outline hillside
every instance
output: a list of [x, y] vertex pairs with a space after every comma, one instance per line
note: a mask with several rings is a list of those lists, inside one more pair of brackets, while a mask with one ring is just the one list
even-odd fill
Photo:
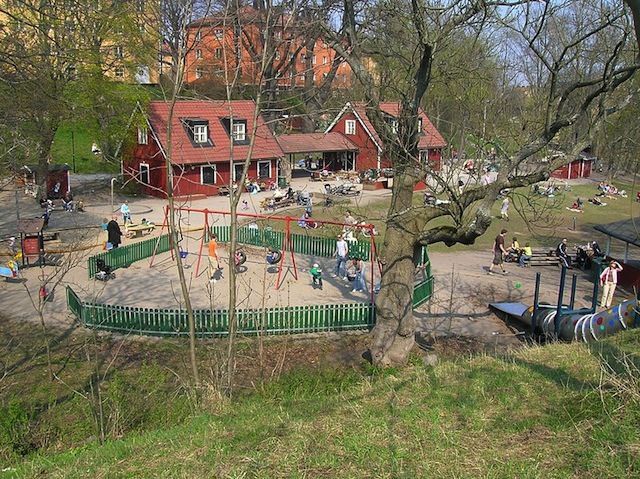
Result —
[[291, 372], [278, 381], [240, 399], [214, 406], [210, 414], [194, 417], [181, 426], [110, 442], [103, 446], [91, 445], [56, 455], [37, 456], [9, 471], [3, 477], [97, 478], [116, 477], [412, 477], [588, 477], [640, 477], [640, 401], [638, 368], [640, 333], [632, 330], [591, 348], [580, 344], [561, 344], [523, 349], [507, 357], [474, 356], [455, 360], [444, 360], [433, 368], [423, 366], [419, 359], [403, 371], [357, 371]]

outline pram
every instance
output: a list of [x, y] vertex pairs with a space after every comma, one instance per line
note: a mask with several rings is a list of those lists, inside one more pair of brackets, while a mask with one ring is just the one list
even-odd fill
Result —
[[96, 280], [103, 281], [107, 281], [110, 279], [115, 279], [115, 274], [112, 267], [106, 264], [104, 260], [99, 257], [96, 261], [97, 272], [94, 277]]

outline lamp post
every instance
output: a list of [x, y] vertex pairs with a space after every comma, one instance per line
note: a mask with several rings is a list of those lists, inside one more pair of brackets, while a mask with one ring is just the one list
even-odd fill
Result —
[[111, 191], [111, 216], [113, 219], [114, 211], [115, 213], [114, 206], [114, 183], [116, 180], [115, 176], [114, 178], [112, 178], [110, 183]]
[[76, 173], [76, 169], [75, 152], [75, 143], [74, 130], [71, 130], [71, 134], [72, 152], [72, 158], [73, 172]]

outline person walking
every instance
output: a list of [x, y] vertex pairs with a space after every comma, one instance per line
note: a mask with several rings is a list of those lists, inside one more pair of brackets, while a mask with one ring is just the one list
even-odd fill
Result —
[[348, 244], [347, 243], [342, 235], [339, 235], [337, 239], [336, 246], [335, 257], [336, 255], [336, 266], [332, 277], [340, 276], [346, 281], [346, 267], [349, 250]]
[[508, 197], [505, 197], [502, 202], [502, 204], [500, 212], [501, 214], [501, 218], [507, 221], [509, 221], [508, 210], [510, 205], [510, 201]]
[[609, 265], [600, 275], [600, 284], [603, 289], [601, 301], [600, 303], [602, 307], [610, 309], [617, 283], [617, 273], [623, 270], [622, 266], [617, 262], [612, 260]]
[[121, 242], [122, 233], [116, 220], [112, 219], [107, 225], [108, 245], [110, 244], [112, 248], [118, 248]]
[[556, 248], [556, 254], [560, 261], [562, 266], [566, 268], [570, 268], [571, 264], [571, 258], [567, 252], [567, 239], [563, 238]]
[[120, 210], [123, 219], [123, 223], [126, 227], [126, 224], [131, 222], [131, 216], [130, 209], [128, 203], [129, 202], [125, 200], [123, 204], [121, 205]]
[[[214, 283], [218, 281], [215, 277], [215, 272], [222, 269], [219, 263], [219, 258], [217, 254], [217, 235], [212, 233], [208, 246], [208, 260], [209, 270], [210, 282]], [[213, 267], [215, 263], [215, 268]]]
[[488, 274], [493, 275], [493, 269], [495, 266], [499, 266], [503, 274], [509, 274], [504, 268], [503, 263], [506, 252], [504, 245], [505, 245], [505, 236], [507, 232], [507, 229], [502, 229], [499, 235], [495, 238], [493, 248], [494, 257], [491, 265], [490, 265]]

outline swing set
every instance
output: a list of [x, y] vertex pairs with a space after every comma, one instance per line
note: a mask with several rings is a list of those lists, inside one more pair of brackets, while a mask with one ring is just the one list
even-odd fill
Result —
[[[272, 246], [266, 258], [267, 263], [271, 265], [278, 264], [278, 274], [276, 282], [276, 289], [280, 288], [283, 277], [282, 272], [284, 268], [285, 258], [289, 253], [294, 278], [298, 280], [298, 275], [291, 233], [291, 223], [297, 224], [298, 218], [287, 216], [270, 215], [236, 212], [238, 218], [251, 218], [257, 220], [275, 221], [284, 222], [285, 226], [283, 238], [279, 251]], [[210, 216], [219, 215], [224, 218], [231, 213], [227, 211], [179, 207], [174, 209], [180, 214], [185, 211], [190, 219], [191, 213], [204, 214], [204, 231], [199, 241], [195, 275], [199, 275], [202, 254], [205, 243], [206, 233], [216, 221], [210, 222]], [[372, 302], [374, 298], [374, 270], [376, 263], [381, 274], [381, 265], [379, 261], [376, 262], [377, 254], [374, 225], [361, 223], [357, 225], [359, 231], [367, 232], [364, 236], [368, 238], [370, 243], [371, 277], [371, 290]], [[353, 229], [354, 225], [340, 222], [313, 219], [318, 225], [330, 225]], [[160, 237], [169, 224], [169, 207], [165, 206], [164, 220], [160, 232]], [[149, 266], [152, 267], [160, 240], [157, 240]], [[180, 259], [185, 259], [190, 251], [180, 249]], [[170, 248], [172, 261], [174, 257], [173, 248]]]

